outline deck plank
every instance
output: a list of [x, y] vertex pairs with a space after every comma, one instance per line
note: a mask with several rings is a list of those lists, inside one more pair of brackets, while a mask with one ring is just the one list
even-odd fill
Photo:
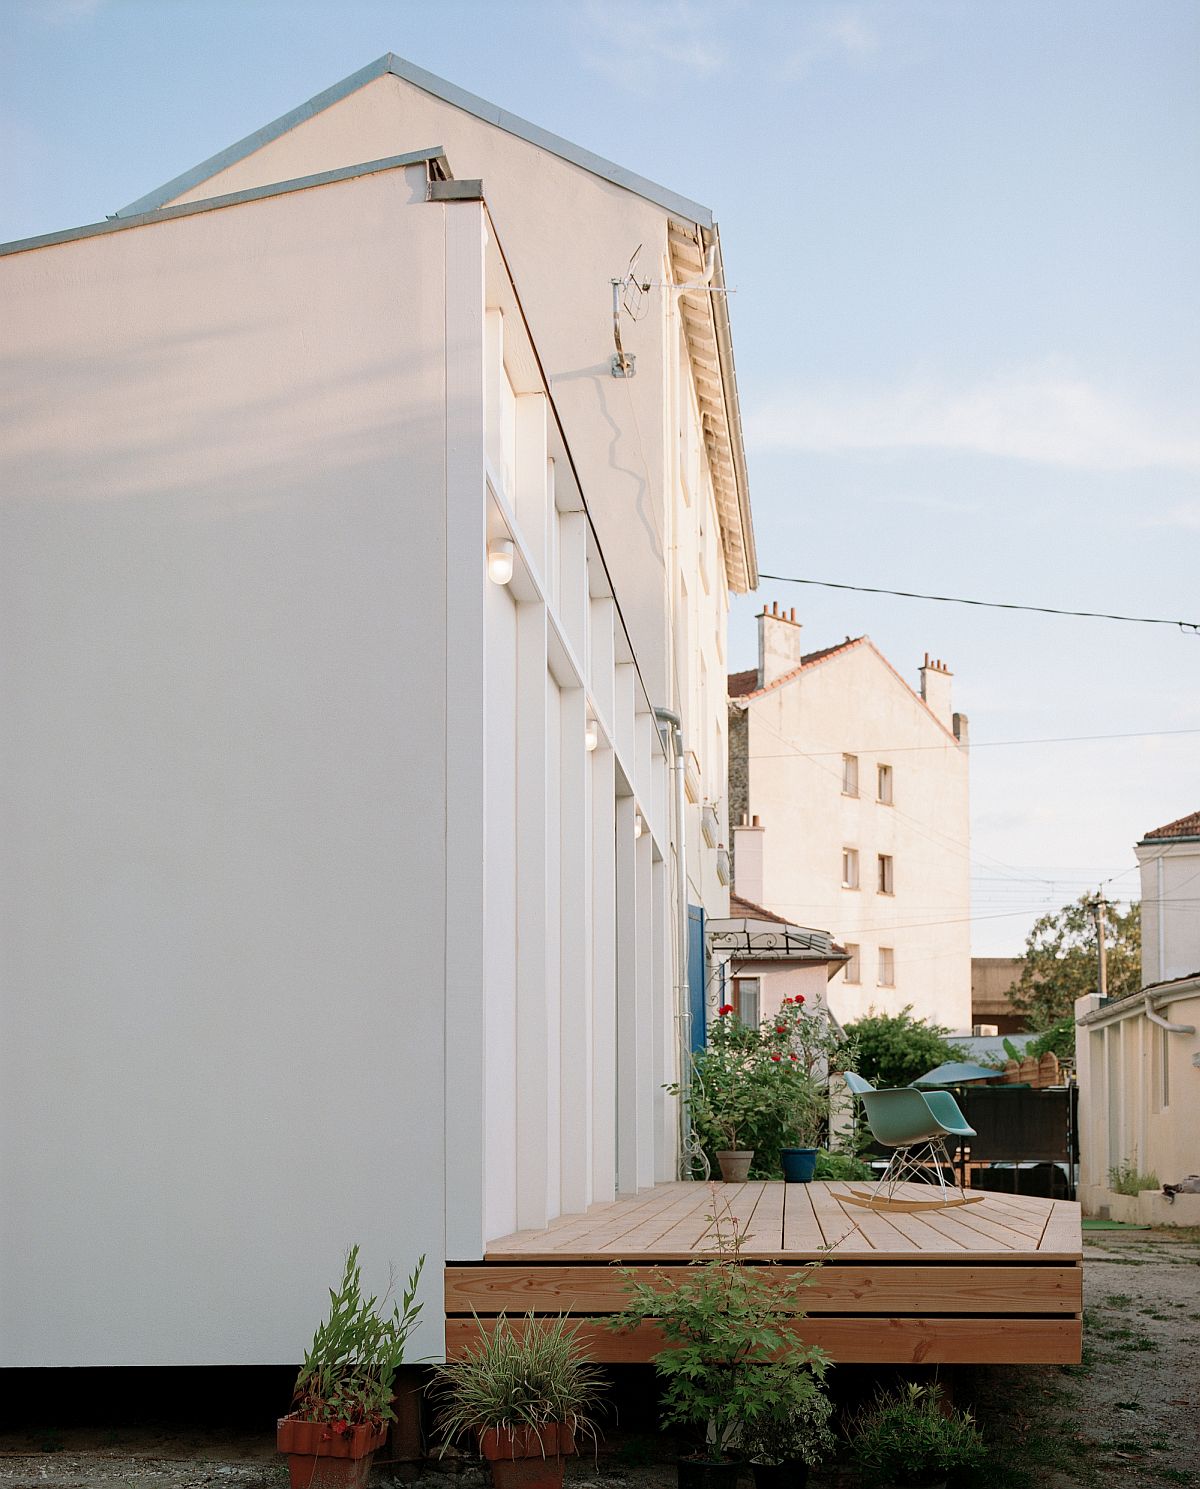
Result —
[[[799, 1339], [826, 1349], [835, 1360], [844, 1363], [887, 1364], [984, 1364], [999, 1361], [1021, 1364], [1078, 1363], [1081, 1347], [1081, 1322], [1075, 1318], [948, 1317], [944, 1318], [808, 1318], [789, 1326]], [[647, 1322], [624, 1334], [609, 1329], [602, 1321], [583, 1319], [578, 1323], [578, 1343], [591, 1358], [602, 1363], [645, 1363], [666, 1346], [665, 1338], [656, 1326]], [[480, 1330], [488, 1331], [495, 1320], [452, 1318], [446, 1324], [446, 1357], [454, 1359], [478, 1340]], [[524, 1326], [524, 1320], [514, 1318], [510, 1325], [519, 1332]]]
[[[1079, 1314], [1082, 1270], [1075, 1266], [876, 1265], [871, 1263], [815, 1263], [807, 1267], [780, 1266], [773, 1274], [779, 1288], [778, 1311], [817, 1314], [1010, 1314]], [[540, 1266], [484, 1264], [446, 1268], [444, 1301], [447, 1314], [520, 1315], [527, 1313], [594, 1315], [620, 1311], [626, 1301], [627, 1269], [648, 1286], [670, 1289], [676, 1275], [687, 1272], [687, 1264], [625, 1268], [591, 1265]]]

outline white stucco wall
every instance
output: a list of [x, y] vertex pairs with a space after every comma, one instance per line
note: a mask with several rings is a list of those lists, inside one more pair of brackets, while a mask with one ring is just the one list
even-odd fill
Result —
[[1147, 839], [1135, 848], [1140, 867], [1142, 919], [1142, 985], [1164, 981], [1200, 972], [1200, 852], [1200, 839]]
[[[689, 806], [687, 871], [690, 897], [717, 916], [727, 909], [727, 890], [717, 879], [715, 849], [700, 844], [699, 823], [703, 801], [714, 802], [721, 819], [720, 841], [727, 842], [724, 676], [728, 597], [718, 523], [674, 297], [660, 287], [668, 272], [666, 249], [669, 214], [661, 207], [391, 75], [378, 78], [177, 198], [190, 201], [435, 145], [443, 147], [456, 178], [480, 178], [585, 489], [602, 547], [619, 558], [625, 577], [622, 608], [647, 689], [654, 701], [679, 710], [702, 777], [697, 801]], [[640, 244], [639, 273], [653, 282], [642, 319], [624, 321], [623, 346], [638, 358], [635, 378], [613, 379], [609, 365], [613, 351], [610, 280], [623, 274]], [[676, 613], [680, 574], [687, 582], [689, 615]]]
[[[827, 1000], [843, 1024], [872, 1008], [893, 1013], [911, 1003], [916, 1014], [955, 1030], [970, 1027], [969, 844], [968, 755], [870, 645], [863, 643], [802, 670], [795, 678], [749, 701], [749, 804], [762, 823], [762, 903], [793, 922], [830, 930], [838, 942], [859, 945], [860, 984], [848, 984], [843, 971], [829, 984]], [[842, 792], [842, 752], [858, 756], [859, 790], [855, 797]], [[859, 889], [842, 889], [842, 848], [858, 850]], [[876, 802], [877, 768], [880, 763], [892, 766], [893, 804]], [[893, 858], [894, 894], [877, 893], [877, 856]], [[894, 987], [879, 983], [879, 948], [894, 950]]]
[[[1153, 1012], [1180, 1032], [1168, 1031], [1146, 1017], [1146, 999], [1137, 995], [1103, 1007], [1097, 994], [1076, 1001], [1076, 1020], [1093, 1015], [1096, 1021], [1076, 1026], [1076, 1050], [1081, 1146], [1080, 1197], [1087, 1213], [1108, 1205], [1114, 1218], [1124, 1218], [1112, 1206], [1121, 1202], [1109, 1187], [1110, 1171], [1120, 1165], [1155, 1175], [1160, 1183], [1175, 1183], [1200, 1171], [1200, 1148], [1195, 1137], [1200, 1127], [1200, 1073], [1194, 1062], [1200, 1050], [1200, 982], [1190, 980], [1164, 988], [1152, 998]], [[1155, 1222], [1194, 1223], [1190, 1200], [1183, 1196], [1183, 1204], [1173, 1215], [1155, 1214]]]
[[46, 1365], [258, 1363], [298, 1359], [351, 1242], [359, 1241], [372, 1287], [427, 1252], [429, 1317], [416, 1352], [439, 1349], [438, 1268], [443, 1253], [444, 617], [445, 210], [420, 205], [418, 170], [16, 255], [0, 264], [4, 357], [18, 371], [4, 429], [0, 483], [3, 980], [0, 1195], [1, 1363]]

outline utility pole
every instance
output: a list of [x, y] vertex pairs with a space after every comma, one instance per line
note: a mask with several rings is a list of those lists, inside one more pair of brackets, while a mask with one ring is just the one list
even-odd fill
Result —
[[1098, 950], [1098, 991], [1101, 998], [1107, 998], [1106, 914], [1108, 903], [1101, 887], [1095, 899], [1088, 903], [1096, 922]]

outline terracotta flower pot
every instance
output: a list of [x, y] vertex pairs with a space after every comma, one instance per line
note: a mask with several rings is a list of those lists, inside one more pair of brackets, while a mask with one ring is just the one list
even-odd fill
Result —
[[721, 1150], [716, 1154], [722, 1178], [725, 1182], [745, 1182], [748, 1178], [750, 1165], [754, 1156], [753, 1150]]
[[287, 1416], [277, 1421], [277, 1448], [287, 1455], [291, 1489], [365, 1489], [373, 1455], [386, 1440], [387, 1426], [376, 1428], [363, 1424], [351, 1426], [343, 1433], [335, 1432], [333, 1423], [303, 1421], [294, 1416]]
[[566, 1423], [551, 1423], [538, 1428], [521, 1426], [511, 1430], [490, 1429], [480, 1435], [480, 1451], [488, 1462], [496, 1489], [561, 1489], [564, 1480], [565, 1456], [575, 1453], [574, 1432]]

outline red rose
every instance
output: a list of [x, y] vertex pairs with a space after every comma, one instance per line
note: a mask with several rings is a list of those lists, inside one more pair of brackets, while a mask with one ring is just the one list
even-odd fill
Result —
[[781, 1060], [781, 1056], [778, 1054], [771, 1054], [770, 1059], [774, 1062], [778, 1062]]
[[778, 1025], [777, 1024], [775, 1032], [782, 1034], [787, 1032], [786, 1026]]
[[794, 1062], [798, 1060], [798, 1056], [794, 1053], [790, 1053], [789, 1059]]
[[729, 1004], [724, 1004], [719, 1007], [717, 1011], [719, 1016], [725, 1016], [733, 1012], [733, 1007]]
[[797, 995], [794, 1001], [798, 1004], [803, 1004], [805, 1001], [805, 995]]

